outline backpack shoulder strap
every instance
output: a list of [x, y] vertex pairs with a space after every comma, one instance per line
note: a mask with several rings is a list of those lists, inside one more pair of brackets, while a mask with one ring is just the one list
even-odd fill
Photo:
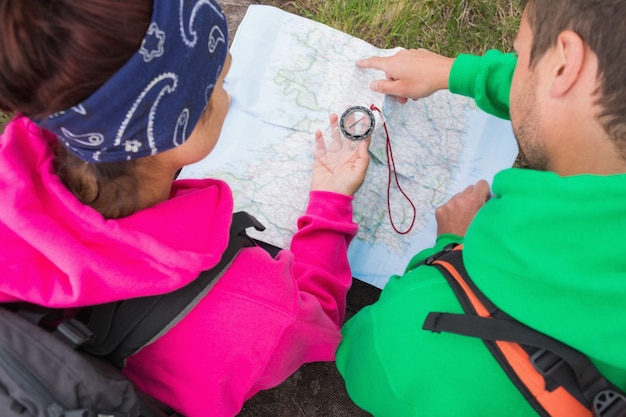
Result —
[[86, 321], [88, 328], [95, 336], [95, 340], [85, 344], [82, 348], [92, 355], [103, 357], [116, 366], [122, 368], [127, 357], [133, 354], [165, 333], [189, 312], [209, 291], [230, 265], [239, 252], [244, 248], [257, 245], [246, 235], [246, 228], [253, 227], [259, 230], [264, 230], [264, 226], [246, 212], [236, 212], [233, 216], [228, 246], [219, 263], [211, 269], [203, 272], [191, 283], [175, 291], [161, 295], [124, 300], [88, 308], [89, 317]]
[[429, 313], [422, 328], [436, 332], [444, 331], [482, 339], [512, 381], [533, 407], [541, 416], [564, 417], [610, 417], [626, 417], [626, 396], [616, 387], [603, 377], [590, 360], [581, 352], [527, 326], [514, 319], [498, 308], [478, 289], [469, 276], [463, 264], [462, 245], [451, 245], [439, 253], [427, 259], [425, 264], [437, 267], [446, 279], [460, 302], [466, 314]]

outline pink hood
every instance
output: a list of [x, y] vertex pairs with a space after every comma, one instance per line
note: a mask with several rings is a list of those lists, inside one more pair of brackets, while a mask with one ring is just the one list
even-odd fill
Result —
[[[3, 267], [3, 279], [0, 283], [0, 302], [20, 300], [56, 307], [96, 304], [124, 298], [167, 292], [184, 285], [196, 277], [198, 272], [216, 265], [227, 244], [232, 210], [232, 196], [227, 184], [216, 180], [180, 181], [174, 183], [171, 195], [177, 197], [119, 220], [106, 220], [98, 212], [82, 204], [67, 190], [54, 173], [52, 147], [56, 139], [24, 117], [18, 117], [10, 122], [0, 140], [0, 190], [3, 200], [0, 210], [0, 239], [3, 249], [0, 253], [0, 263]], [[179, 213], [176, 224], [163, 225], [161, 213]], [[204, 207], [206, 216], [197, 216], [197, 207]]]

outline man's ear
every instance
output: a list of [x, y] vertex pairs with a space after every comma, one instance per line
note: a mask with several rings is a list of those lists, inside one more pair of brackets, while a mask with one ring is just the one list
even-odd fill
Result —
[[552, 97], [559, 97], [565, 94], [575, 85], [581, 74], [584, 62], [586, 50], [584, 41], [578, 34], [569, 30], [565, 30], [558, 36], [556, 45], [554, 49], [555, 63], [553, 70], [553, 78], [551, 91]]

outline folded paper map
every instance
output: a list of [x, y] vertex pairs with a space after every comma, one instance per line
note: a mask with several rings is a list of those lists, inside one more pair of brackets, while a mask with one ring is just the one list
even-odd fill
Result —
[[[288, 247], [296, 228], [296, 220], [303, 212], [307, 203], [315, 143], [315, 130], [328, 130], [330, 112], [340, 114], [352, 106], [375, 106], [382, 110], [389, 132], [399, 184], [416, 207], [417, 215], [414, 226], [408, 234], [400, 235], [391, 226], [388, 211], [388, 170], [384, 129], [376, 129], [370, 145], [371, 161], [366, 180], [355, 197], [355, 220], [360, 226], [359, 233], [350, 246], [349, 257], [354, 277], [382, 288], [392, 274], [401, 274], [412, 256], [422, 249], [432, 246], [436, 237], [435, 209], [456, 193], [480, 179], [491, 181], [496, 172], [512, 166], [518, 151], [509, 122], [494, 118], [477, 109], [472, 100], [445, 92], [402, 105], [392, 98], [372, 92], [369, 88], [370, 81], [385, 77], [380, 71], [360, 69], [355, 66], [355, 60], [377, 55], [393, 55], [397, 50], [379, 49], [364, 41], [319, 23], [272, 7], [255, 5], [249, 7], [230, 48], [234, 60], [224, 86], [232, 97], [231, 107], [216, 149], [205, 159], [182, 170], [180, 178], [220, 178], [229, 183], [234, 193], [236, 210], [245, 210], [257, 217], [268, 229], [253, 236], [280, 247]], [[407, 230], [414, 216], [411, 205], [394, 184], [395, 178], [392, 182], [390, 204], [394, 224], [401, 230]]]

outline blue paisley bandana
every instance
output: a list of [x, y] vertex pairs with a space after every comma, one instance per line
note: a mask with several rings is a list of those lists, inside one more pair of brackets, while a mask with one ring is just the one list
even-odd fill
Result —
[[54, 133], [70, 152], [87, 162], [118, 162], [156, 154], [183, 144], [197, 123], [210, 98], [225, 61], [228, 47], [226, 18], [215, 0], [154, 0], [152, 21], [139, 49], [124, 66], [93, 94], [83, 102], [73, 107], [36, 121], [39, 126]]

